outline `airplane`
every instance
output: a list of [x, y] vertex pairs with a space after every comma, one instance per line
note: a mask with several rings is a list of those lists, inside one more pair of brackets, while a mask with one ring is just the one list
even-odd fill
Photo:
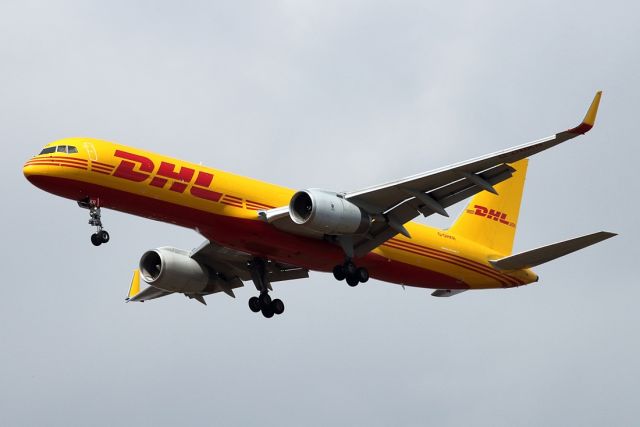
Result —
[[[269, 318], [284, 313], [284, 302], [271, 298], [272, 283], [307, 278], [310, 271], [332, 272], [335, 278], [353, 287], [372, 278], [399, 285], [433, 289], [432, 296], [447, 297], [469, 290], [516, 287], [538, 282], [539, 277], [530, 269], [617, 235], [602, 231], [516, 254], [512, 251], [529, 157], [587, 132], [594, 126], [602, 92], [598, 90], [581, 124], [545, 138], [442, 168], [351, 192], [339, 192], [314, 188], [298, 191], [134, 148], [93, 138], [75, 137], [52, 142], [24, 164], [23, 173], [33, 185], [52, 194], [76, 201], [79, 206], [89, 210], [89, 224], [95, 228], [90, 241], [96, 246], [109, 242], [110, 235], [103, 227], [101, 209], [107, 208], [192, 229], [207, 239], [191, 251], [166, 246], [144, 252], [134, 272], [126, 302], [141, 302], [178, 293], [207, 305], [204, 296], [221, 292], [235, 298], [234, 290], [251, 280], [259, 294], [248, 299], [250, 310]], [[470, 198], [469, 203], [449, 229], [438, 229], [414, 222], [415, 217], [437, 214], [448, 217], [447, 207]]]

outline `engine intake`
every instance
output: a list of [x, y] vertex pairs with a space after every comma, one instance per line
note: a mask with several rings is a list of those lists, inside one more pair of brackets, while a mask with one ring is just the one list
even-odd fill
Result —
[[289, 205], [289, 213], [293, 222], [314, 231], [329, 235], [358, 234], [363, 234], [370, 228], [371, 222], [370, 216], [360, 208], [354, 204], [332, 192], [314, 189], [300, 191], [294, 194]]
[[211, 281], [211, 274], [208, 268], [202, 265], [190, 257], [187, 252], [176, 248], [168, 247], [162, 247], [157, 249], [151, 250], [143, 254], [140, 260], [139, 267], [142, 278], [148, 284], [160, 289], [171, 292], [192, 293], [197, 293], [206, 291]]

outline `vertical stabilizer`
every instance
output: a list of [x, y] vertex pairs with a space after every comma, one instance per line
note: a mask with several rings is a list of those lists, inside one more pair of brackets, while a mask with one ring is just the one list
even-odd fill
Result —
[[449, 230], [453, 234], [470, 240], [492, 249], [501, 254], [508, 255], [512, 253], [513, 245], [525, 181], [528, 159], [524, 159], [509, 165], [516, 169], [512, 177], [494, 187], [498, 195], [483, 191], [475, 195], [460, 216]]

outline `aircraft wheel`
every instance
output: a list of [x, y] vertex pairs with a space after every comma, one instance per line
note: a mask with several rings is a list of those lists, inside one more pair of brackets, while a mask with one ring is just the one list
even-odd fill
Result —
[[356, 276], [358, 279], [360, 283], [364, 283], [368, 281], [369, 279], [369, 274], [367, 269], [363, 267], [359, 267], [356, 272]]
[[98, 234], [101, 241], [101, 243], [105, 243], [109, 242], [110, 238], [109, 233], [105, 230], [101, 230]]
[[259, 298], [254, 296], [249, 299], [249, 307], [252, 312], [256, 313], [260, 312], [261, 308], [260, 306], [260, 302]]
[[271, 298], [269, 294], [265, 292], [266, 293], [262, 293], [259, 297], [259, 300], [261, 308], [269, 307], [272, 301]]
[[346, 272], [344, 266], [340, 265], [336, 265], [333, 269], [333, 274], [335, 279], [339, 281], [343, 281], [346, 277]]
[[273, 317], [275, 313], [272, 306], [270, 305], [263, 307], [262, 310], [261, 309], [262, 313], [265, 318], [269, 318]]
[[102, 243], [102, 241], [100, 237], [97, 233], [95, 233], [91, 235], [91, 243], [95, 246], [100, 246]]
[[273, 299], [271, 306], [273, 310], [276, 315], [279, 315], [283, 313], [285, 307], [283, 302], [279, 299], [275, 299], [274, 301]]
[[346, 281], [349, 286], [353, 287], [357, 286], [360, 282], [357, 276], [353, 274], [349, 274], [346, 278]]
[[351, 262], [347, 262], [343, 267], [347, 277], [350, 275], [355, 275], [357, 271], [357, 269], [355, 265]]

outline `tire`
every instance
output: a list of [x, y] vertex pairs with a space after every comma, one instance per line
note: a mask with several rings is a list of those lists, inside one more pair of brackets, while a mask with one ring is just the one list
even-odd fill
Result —
[[333, 269], [333, 274], [335, 279], [339, 281], [345, 280], [346, 276], [346, 272], [343, 266], [341, 265], [336, 265]]
[[91, 235], [91, 243], [95, 246], [100, 246], [102, 243], [102, 241], [97, 233], [95, 233]]
[[261, 308], [260, 306], [260, 302], [259, 298], [254, 296], [249, 299], [249, 307], [252, 312], [256, 313], [260, 312]]
[[348, 262], [344, 267], [347, 277], [350, 275], [355, 275], [355, 274], [357, 270], [356, 266], [351, 262]]
[[101, 230], [99, 233], [99, 237], [101, 241], [101, 243], [105, 243], [109, 242], [110, 238], [109, 233], [105, 230]]
[[260, 295], [259, 298], [261, 308], [267, 307], [271, 304], [272, 300], [269, 294], [265, 292]]
[[262, 313], [265, 318], [270, 318], [274, 316], [274, 311], [271, 305], [269, 305], [267, 306], [262, 308]]
[[367, 269], [363, 267], [359, 267], [356, 272], [356, 276], [360, 282], [361, 283], [366, 283], [369, 279], [369, 274]]
[[354, 287], [358, 285], [360, 283], [357, 276], [355, 275], [349, 275], [346, 277], [346, 281], [349, 286]]
[[273, 310], [276, 315], [281, 315], [284, 311], [285, 307], [283, 302], [279, 299], [274, 299], [276, 300], [273, 300], [271, 305]]

